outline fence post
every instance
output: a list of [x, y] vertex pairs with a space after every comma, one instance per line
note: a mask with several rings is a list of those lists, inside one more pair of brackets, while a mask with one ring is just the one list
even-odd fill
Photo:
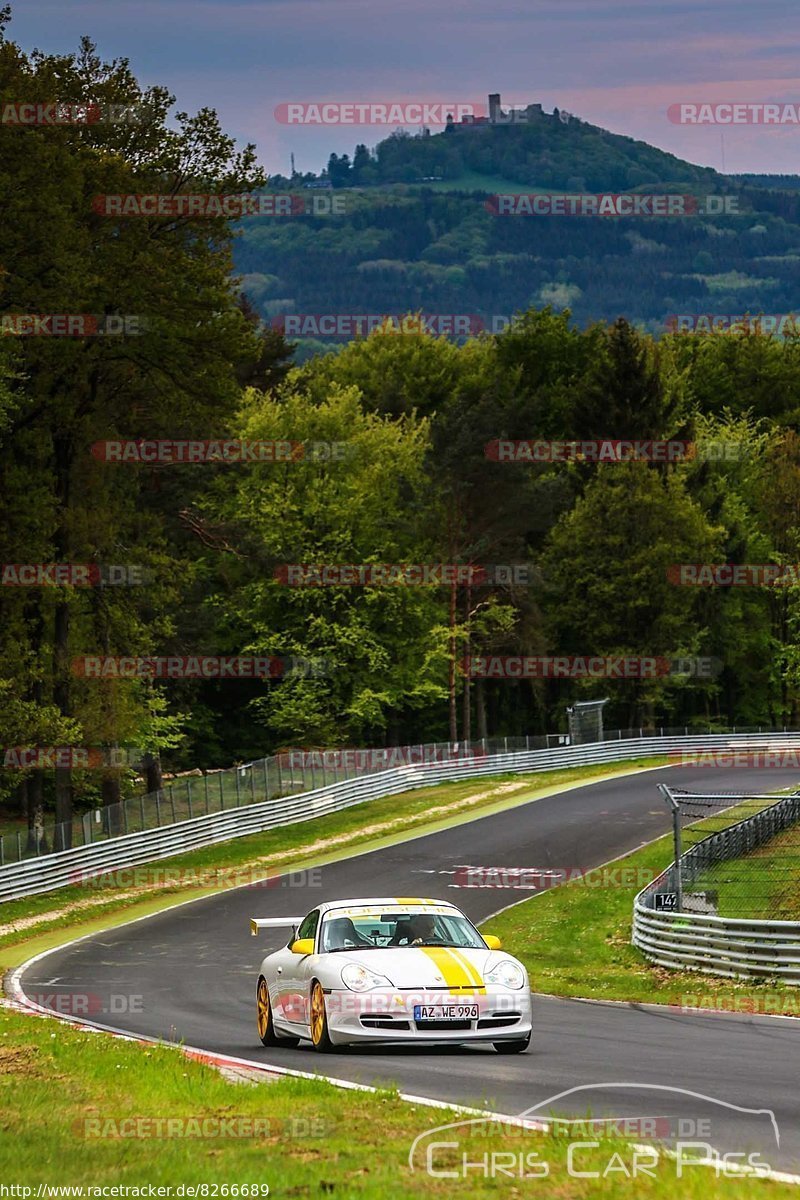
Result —
[[177, 818], [176, 817], [175, 807], [174, 792], [174, 788], [170, 787], [170, 798], [173, 823], [175, 823]]
[[17, 861], [22, 862], [22, 852], [21, 847], [20, 834], [18, 829], [16, 833], [17, 847]]
[[224, 772], [220, 771], [219, 776], [219, 781], [220, 785], [219, 789], [220, 793], [220, 811], [224, 811], [225, 806], [224, 799], [224, 795], [223, 776]]
[[[269, 786], [268, 763], [266, 756], [263, 760], [264, 770], [264, 776], [265, 798], [269, 800]], [[280, 795], [281, 789], [280, 761], [278, 756], [279, 793]]]
[[140, 813], [141, 817], [142, 833], [145, 829], [145, 822], [144, 799], [144, 795], [140, 793]]
[[0, 835], [0, 867], [5, 866], [4, 847], [4, 837]]
[[239, 769], [238, 765], [235, 769], [236, 791], [236, 807], [238, 808], [240, 805], [240, 778]]
[[192, 797], [191, 792], [191, 779], [187, 777], [187, 796], [189, 815], [190, 821], [193, 817]]
[[676, 911], [682, 911], [682, 880], [681, 849], [680, 809], [678, 804], [670, 797], [673, 807], [673, 834], [675, 862], [674, 871], [674, 876], [676, 899]]
[[157, 823], [157, 827], [161, 828], [161, 814], [160, 805], [161, 789], [157, 789], [155, 794], [156, 808]]
[[[276, 755], [275, 759], [277, 767], [278, 781], [278, 795], [280, 796], [283, 791], [283, 786], [281, 762], [280, 755]], [[266, 788], [266, 795], [268, 799], [268, 773], [265, 766]]]
[[[251, 796], [254, 803], [256, 802], [255, 785], [255, 775], [254, 764], [252, 764], [250, 768], [251, 788]], [[266, 762], [266, 758], [264, 761]]]

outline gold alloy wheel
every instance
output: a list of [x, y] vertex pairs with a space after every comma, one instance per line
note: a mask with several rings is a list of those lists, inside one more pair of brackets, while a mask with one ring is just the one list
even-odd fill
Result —
[[288, 1048], [297, 1046], [300, 1038], [276, 1032], [267, 983], [263, 976], [258, 979], [257, 992], [257, 1027], [260, 1040], [264, 1046]]
[[266, 982], [263, 977], [259, 979], [257, 994], [257, 1024], [259, 1037], [264, 1044], [269, 1044], [272, 1023], [271, 1018], [271, 1011], [268, 991]]
[[312, 987], [310, 1013], [310, 1031], [312, 1044], [315, 1050], [324, 1052], [332, 1049], [332, 1043], [329, 1036], [323, 989], [321, 984], [317, 980]]

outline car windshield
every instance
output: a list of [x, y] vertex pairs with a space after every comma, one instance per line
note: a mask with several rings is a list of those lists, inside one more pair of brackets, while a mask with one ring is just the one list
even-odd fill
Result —
[[442, 946], [486, 949], [485, 944], [477, 931], [462, 914], [435, 912], [407, 912], [357, 913], [348, 916], [338, 915], [334, 911], [324, 919], [321, 937], [322, 952], [335, 952], [376, 948], [405, 948], [423, 946]]

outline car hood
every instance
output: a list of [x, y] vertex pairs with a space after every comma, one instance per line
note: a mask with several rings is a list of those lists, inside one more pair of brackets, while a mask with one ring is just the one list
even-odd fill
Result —
[[379, 975], [385, 976], [395, 988], [416, 988], [425, 987], [467, 990], [483, 985], [484, 973], [496, 963], [511, 956], [500, 952], [483, 949], [456, 949], [432, 946], [428, 947], [397, 947], [338, 953], [329, 957], [329, 963], [342, 967], [348, 962], [359, 963]]

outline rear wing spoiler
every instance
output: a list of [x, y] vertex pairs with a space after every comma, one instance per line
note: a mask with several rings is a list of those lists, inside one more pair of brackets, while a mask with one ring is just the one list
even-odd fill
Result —
[[256, 936], [261, 929], [270, 928], [288, 928], [299, 925], [303, 920], [304, 916], [289, 916], [263, 919], [255, 918], [250, 918], [250, 930], [252, 936]]

